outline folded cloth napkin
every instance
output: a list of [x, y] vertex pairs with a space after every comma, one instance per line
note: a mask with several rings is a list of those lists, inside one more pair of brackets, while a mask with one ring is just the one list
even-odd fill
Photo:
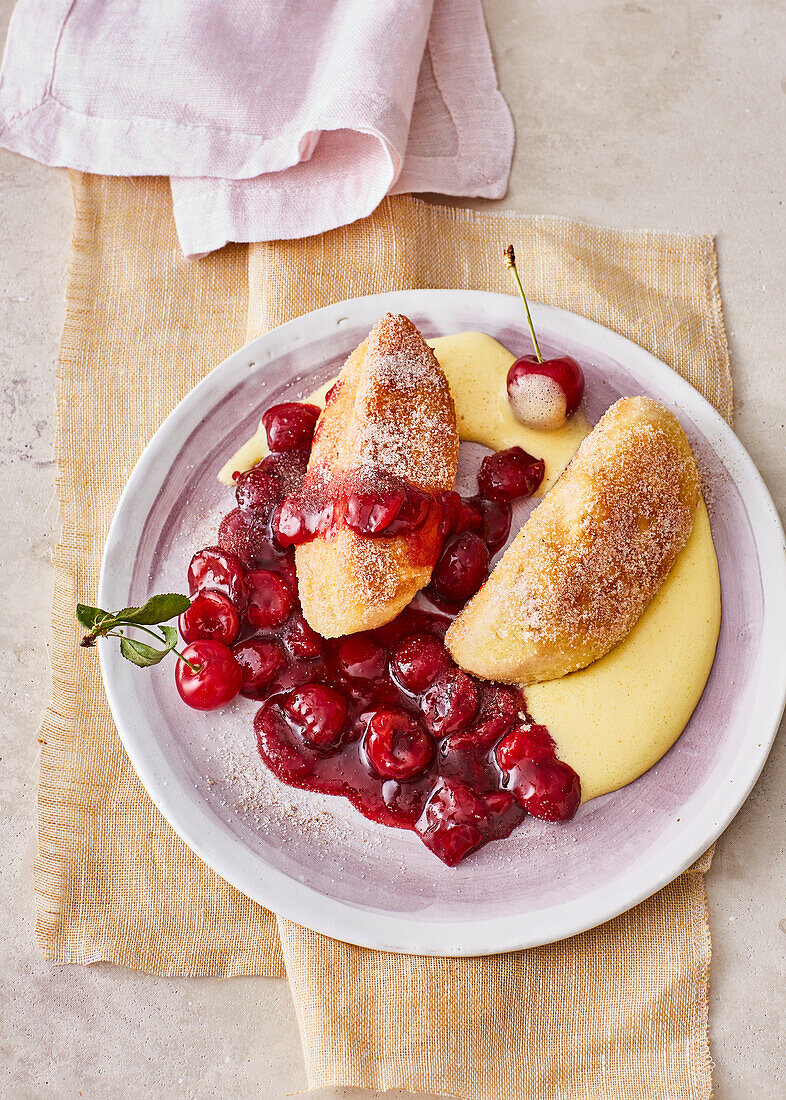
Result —
[[178, 237], [186, 256], [202, 255], [227, 243], [308, 237], [368, 215], [388, 193], [426, 191], [497, 198], [505, 194], [513, 148], [513, 122], [498, 88], [480, 0], [233, 0], [167, 0], [19, 0], [12, 18], [0, 80], [0, 145], [47, 163], [111, 175], [169, 175]]

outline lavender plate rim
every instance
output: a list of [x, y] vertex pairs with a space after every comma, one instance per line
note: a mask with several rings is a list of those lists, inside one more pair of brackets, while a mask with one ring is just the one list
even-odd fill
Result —
[[[764, 603], [760, 650], [752, 679], [757, 683], [755, 705], [735, 758], [733, 772], [658, 853], [633, 862], [612, 886], [604, 882], [577, 899], [519, 916], [428, 922], [391, 912], [372, 911], [326, 895], [270, 866], [237, 843], [233, 845], [192, 791], [179, 790], [180, 780], [156, 740], [155, 731], [135, 709], [133, 670], [114, 647], [100, 645], [100, 664], [110, 708], [131, 763], [155, 805], [186, 844], [231, 885], [274, 912], [335, 938], [374, 949], [439, 956], [487, 955], [554, 942], [594, 927], [630, 909], [675, 879], [717, 839], [739, 810], [755, 784], [772, 746], [786, 702], [786, 663], [777, 657], [786, 651], [786, 541], [776, 509], [759, 472], [728, 424], [694, 388], [657, 358], [619, 334], [578, 315], [535, 302], [530, 305], [536, 326], [617, 360], [633, 378], [656, 379], [677, 411], [702, 432], [713, 451], [721, 456], [735, 484], [743, 494], [760, 561]], [[332, 334], [350, 317], [371, 326], [385, 310], [395, 310], [418, 318], [462, 308], [483, 331], [486, 318], [520, 327], [520, 305], [514, 296], [477, 291], [409, 290], [345, 300], [304, 315], [256, 339], [217, 365], [171, 412], [145, 448], [121, 496], [105, 545], [98, 595], [99, 606], [123, 606], [127, 601], [129, 580], [151, 492], [177, 458], [178, 444], [198, 408], [209, 409], [248, 373], [251, 359], [258, 369], [301, 343]]]

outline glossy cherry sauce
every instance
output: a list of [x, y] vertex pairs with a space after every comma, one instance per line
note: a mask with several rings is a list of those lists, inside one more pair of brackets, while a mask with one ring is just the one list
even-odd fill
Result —
[[[196, 553], [188, 570], [190, 591], [221, 592], [240, 618], [240, 634], [231, 648], [242, 675], [241, 693], [262, 703], [254, 722], [260, 756], [279, 779], [295, 787], [344, 796], [365, 816], [384, 825], [412, 829], [450, 867], [490, 840], [508, 836], [528, 813], [550, 820], [565, 820], [574, 814], [581, 798], [578, 776], [558, 758], [546, 729], [533, 723], [519, 690], [476, 679], [457, 667], [442, 642], [450, 621], [487, 578], [490, 558], [508, 540], [512, 500], [535, 489], [543, 477], [543, 464], [517, 447], [485, 458], [479, 470], [479, 495], [465, 499], [452, 492], [429, 494], [389, 477], [362, 485], [310, 488], [305, 473], [315, 421], [313, 407], [289, 403], [264, 415], [269, 441], [280, 446], [252, 470], [235, 475], [237, 506], [221, 522], [217, 545]], [[314, 632], [303, 617], [298, 596], [293, 547], [314, 537], [327, 537], [338, 522], [346, 522], [365, 537], [407, 537], [431, 553], [432, 581], [424, 593], [434, 610], [409, 606], [393, 622], [375, 630], [328, 641]], [[234, 626], [224, 600], [215, 599], [188, 619], [189, 639], [202, 622], [208, 635], [225, 640]]]

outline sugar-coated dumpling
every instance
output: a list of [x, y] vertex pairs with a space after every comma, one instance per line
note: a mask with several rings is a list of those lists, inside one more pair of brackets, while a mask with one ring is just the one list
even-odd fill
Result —
[[391, 479], [429, 493], [453, 488], [459, 449], [454, 404], [442, 369], [415, 325], [405, 316], [387, 314], [374, 326], [367, 339], [348, 358], [318, 423], [303, 494], [334, 499], [337, 511], [329, 528], [312, 541], [296, 547], [296, 562], [303, 613], [310, 625], [325, 637], [335, 637], [377, 627], [393, 619], [428, 582], [440, 548], [439, 509], [435, 508], [413, 537], [370, 537], [356, 532], [345, 520], [347, 484], [373, 494], [377, 485], [382, 492]]
[[700, 490], [696, 465], [686, 435], [675, 416], [655, 400], [637, 397], [616, 401], [583, 442], [571, 463], [527, 521], [487, 581], [454, 622], [446, 636], [447, 646], [459, 666], [483, 678], [523, 684], [554, 679], [583, 667], [607, 653], [629, 633], [665, 579], [690, 535]]

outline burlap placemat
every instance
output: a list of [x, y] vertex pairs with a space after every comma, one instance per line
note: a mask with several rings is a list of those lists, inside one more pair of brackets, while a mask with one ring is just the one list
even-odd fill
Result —
[[161, 974], [289, 976], [311, 1085], [339, 1084], [445, 1093], [478, 1100], [697, 1098], [711, 1094], [707, 1039], [707, 987], [710, 950], [703, 877], [709, 857], [652, 899], [607, 925], [560, 944], [491, 958], [446, 960], [390, 955], [344, 945], [277, 918], [234, 891], [183, 845], [152, 806], [124, 755], [104, 699], [95, 655], [78, 649], [74, 602], [95, 597], [102, 546], [119, 494], [136, 459], [165, 415], [215, 363], [259, 332], [328, 301], [417, 285], [510, 290], [499, 254], [512, 239], [531, 296], [584, 314], [636, 340], [686, 377], [730, 418], [731, 384], [711, 239], [645, 233], [625, 234], [554, 219], [472, 215], [404, 198], [388, 200], [366, 221], [310, 240], [228, 248], [195, 264], [183, 260], [175, 238], [167, 182], [73, 175], [76, 215], [58, 379], [58, 485], [64, 532], [55, 556], [53, 699], [42, 730], [37, 863], [38, 939], [47, 958], [60, 962], [112, 961]]

